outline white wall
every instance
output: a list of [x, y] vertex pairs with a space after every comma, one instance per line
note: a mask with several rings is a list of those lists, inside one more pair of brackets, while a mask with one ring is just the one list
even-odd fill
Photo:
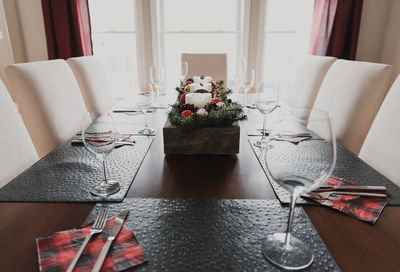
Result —
[[360, 29], [356, 59], [362, 61], [379, 62], [393, 65], [394, 67], [393, 82], [400, 72], [400, 15], [400, 0], [364, 0], [361, 20]]
[[47, 60], [48, 58], [47, 48], [41, 0], [3, 0], [9, 32], [15, 62], [25, 62]]
[[396, 0], [392, 0], [389, 11], [390, 11], [387, 22], [387, 26], [384, 35], [381, 55], [380, 57], [382, 62], [392, 64], [394, 69], [393, 80], [394, 81], [396, 77], [400, 74], [400, 1]]
[[5, 74], [4, 69], [7, 65], [14, 63], [14, 60], [8, 33], [8, 29], [4, 11], [3, 6], [3, 2], [4, 1], [0, 0], [0, 77], [5, 84], [8, 90], [10, 90], [8, 82]]

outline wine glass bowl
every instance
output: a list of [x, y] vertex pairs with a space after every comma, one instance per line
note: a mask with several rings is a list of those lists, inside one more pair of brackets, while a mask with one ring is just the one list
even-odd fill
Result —
[[188, 62], [184, 61], [182, 62], [181, 63], [181, 68], [179, 78], [180, 76], [180, 81], [183, 82], [186, 77], [188, 73]]
[[276, 265], [283, 268], [292, 270], [306, 268], [312, 263], [314, 256], [311, 249], [305, 244], [291, 234], [295, 203], [299, 195], [314, 190], [329, 178], [332, 173], [336, 163], [336, 141], [333, 132], [329, 115], [326, 112], [315, 109], [297, 108], [288, 108], [283, 110], [278, 122], [271, 129], [269, 145], [265, 152], [265, 164], [271, 178], [289, 192], [291, 197], [288, 223], [286, 233], [276, 233], [268, 235], [266, 240], [262, 244], [262, 252], [267, 259]]
[[107, 178], [107, 172], [105, 159], [112, 151], [114, 149], [117, 138], [114, 122], [110, 112], [86, 112], [82, 118], [82, 129], [81, 133], [84, 146], [93, 154], [102, 161], [102, 168], [103, 180], [95, 187], [91, 189], [91, 194], [104, 197], [115, 193], [120, 190], [120, 186], [118, 182]]

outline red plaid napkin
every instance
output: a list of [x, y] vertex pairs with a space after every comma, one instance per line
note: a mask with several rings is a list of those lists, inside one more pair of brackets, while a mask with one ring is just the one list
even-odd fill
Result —
[[[40, 271], [66, 271], [85, 238], [88, 234], [93, 222], [80, 229], [76, 229], [57, 232], [50, 236], [36, 239], [39, 261], [39, 265]], [[120, 232], [114, 241], [103, 264], [101, 271], [121, 271], [147, 261], [146, 257], [143, 250], [137, 242], [133, 232], [124, 225]], [[97, 259], [111, 229], [116, 217], [111, 217], [108, 221], [102, 233], [93, 235], [78, 261], [74, 271], [90, 271]]]
[[[328, 206], [360, 220], [365, 221], [369, 223], [374, 224], [380, 215], [386, 205], [388, 201], [388, 197], [383, 198], [381, 197], [362, 197], [347, 195], [339, 195], [338, 193], [337, 197], [330, 199], [317, 199], [310, 197], [309, 198], [323, 205]], [[349, 185], [356, 186], [360, 184], [353, 182], [343, 182], [341, 178], [336, 177], [332, 177], [322, 186], [342, 186]]]

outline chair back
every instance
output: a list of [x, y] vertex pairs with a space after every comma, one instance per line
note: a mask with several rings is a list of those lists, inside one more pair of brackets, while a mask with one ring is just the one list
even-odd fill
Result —
[[292, 87], [288, 97], [287, 104], [293, 107], [301, 107], [312, 108], [313, 106], [319, 90], [325, 76], [331, 66], [337, 59], [333, 57], [319, 56], [309, 55], [304, 57], [298, 68], [294, 78], [292, 82]]
[[1, 168], [0, 175], [0, 188], [2, 187], [38, 160], [39, 158], [27, 130], [15, 105], [2, 81], [0, 79], [0, 161]]
[[323, 81], [313, 107], [328, 111], [333, 118], [333, 126], [338, 142], [357, 156], [389, 87], [392, 74], [392, 67], [389, 65], [373, 63], [343, 60], [336, 60], [328, 71]]
[[111, 87], [107, 77], [107, 75], [101, 63], [97, 57], [93, 56], [84, 56], [82, 57], [77, 57], [68, 59], [67, 62], [74, 74], [80, 89], [88, 111], [97, 111], [108, 110], [112, 108], [114, 104]]
[[187, 78], [195, 76], [205, 75], [210, 76], [215, 80], [224, 80], [226, 87], [227, 85], [227, 54], [198, 54], [182, 53], [182, 62], [187, 60], [188, 64], [188, 73]]
[[73, 74], [65, 60], [51, 60], [45, 61], [17, 64], [13, 64], [6, 67], [6, 73], [13, 91], [23, 119], [26, 126], [40, 157], [45, 155], [81, 130], [81, 121], [83, 114], [86, 110], [84, 102], [77, 83]]
[[400, 124], [398, 119], [400, 111], [400, 75], [390, 89], [378, 112], [362, 147], [359, 156], [373, 167], [400, 186], [400, 140]]

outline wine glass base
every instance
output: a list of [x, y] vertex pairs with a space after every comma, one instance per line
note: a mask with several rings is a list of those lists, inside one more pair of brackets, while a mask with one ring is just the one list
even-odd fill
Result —
[[115, 193], [119, 191], [120, 190], [120, 186], [118, 182], [113, 180], [108, 180], [107, 183], [102, 182], [96, 187], [91, 189], [91, 194], [98, 196], [107, 196]]
[[255, 142], [254, 141], [253, 145], [260, 148], [264, 148], [268, 147], [268, 141], [263, 141], [259, 140]]
[[168, 104], [164, 104], [158, 103], [160, 104], [155, 104], [154, 103], [153, 108], [158, 109], [168, 109], [170, 106]]
[[289, 247], [285, 247], [285, 239], [286, 233], [273, 233], [275, 234], [268, 235], [266, 240], [262, 244], [262, 251], [264, 256], [271, 262], [277, 266], [289, 270], [298, 270], [303, 269], [311, 265], [314, 259], [314, 256], [310, 248], [298, 239], [292, 236], [290, 238], [290, 243]]
[[148, 136], [152, 136], [155, 135], [155, 130], [150, 128], [143, 128], [145, 129], [141, 129], [139, 132], [139, 134]]

